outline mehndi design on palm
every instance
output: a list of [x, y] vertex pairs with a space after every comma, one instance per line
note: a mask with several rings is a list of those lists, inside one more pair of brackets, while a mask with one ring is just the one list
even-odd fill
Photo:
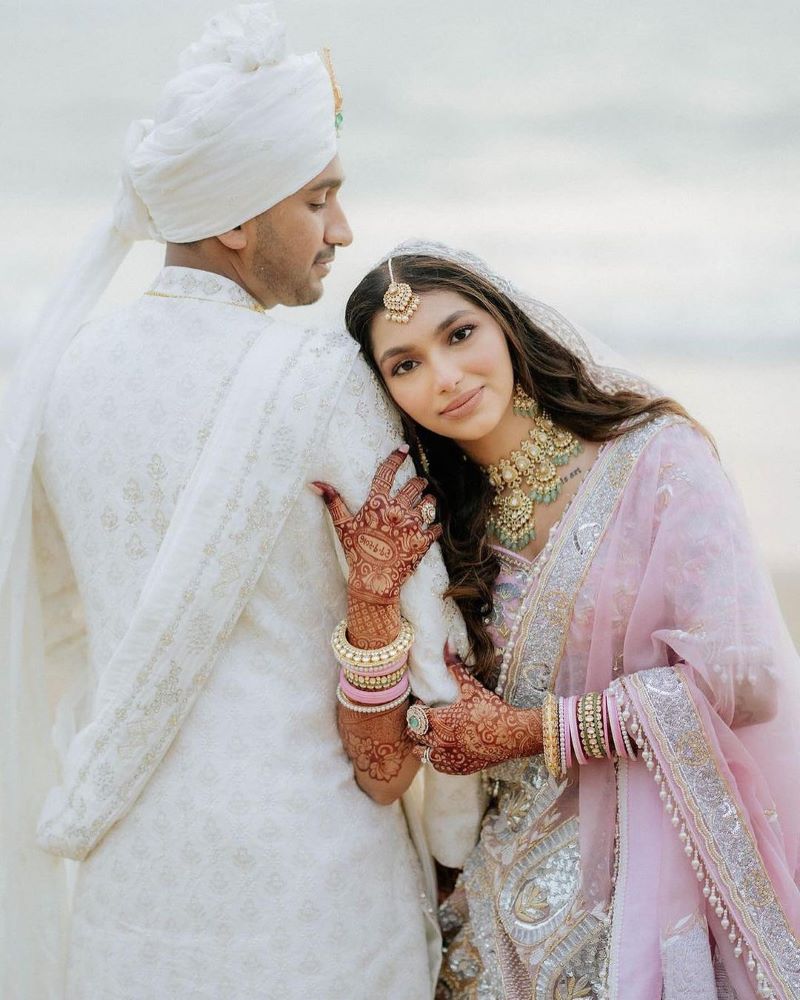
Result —
[[336, 489], [327, 483], [317, 482], [313, 484], [321, 491], [346, 557], [350, 573], [348, 585], [350, 597], [371, 604], [391, 604], [397, 601], [401, 587], [414, 572], [429, 548], [441, 536], [441, 526], [431, 524], [431, 510], [435, 510], [435, 499], [425, 493], [427, 481], [419, 477], [412, 478], [394, 495], [390, 494], [396, 475], [408, 454], [406, 448], [398, 448], [378, 467], [369, 493], [362, 507], [352, 515]]

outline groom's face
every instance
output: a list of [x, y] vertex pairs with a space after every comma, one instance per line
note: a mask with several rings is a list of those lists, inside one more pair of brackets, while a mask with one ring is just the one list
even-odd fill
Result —
[[241, 257], [248, 270], [248, 289], [267, 307], [279, 304], [290, 306], [310, 304], [320, 298], [323, 293], [322, 282], [332, 265], [337, 247], [350, 245], [353, 237], [338, 197], [344, 178], [338, 155], [325, 169], [300, 190], [244, 225], [248, 245]]

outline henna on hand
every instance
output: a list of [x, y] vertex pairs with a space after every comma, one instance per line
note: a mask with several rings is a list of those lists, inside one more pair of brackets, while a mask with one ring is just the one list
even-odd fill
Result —
[[414, 572], [429, 548], [441, 535], [441, 525], [428, 525], [422, 510], [436, 501], [424, 493], [428, 482], [418, 477], [411, 479], [393, 496], [389, 495], [396, 476], [408, 453], [407, 445], [395, 450], [378, 468], [369, 493], [362, 507], [352, 516], [338, 492], [329, 484], [318, 482], [313, 484], [322, 494], [345, 554], [349, 569], [348, 591], [351, 599], [365, 603], [389, 605], [397, 601], [401, 587]]
[[532, 756], [542, 752], [541, 713], [539, 709], [522, 709], [509, 705], [478, 682], [469, 672], [460, 660], [454, 659], [447, 662], [460, 687], [460, 697], [452, 705], [427, 709], [428, 729], [423, 735], [410, 732], [416, 744], [413, 752], [420, 760], [425, 750], [429, 748], [428, 762], [438, 771], [451, 774], [469, 774], [512, 759]]
[[394, 641], [400, 630], [400, 611], [398, 602], [386, 605], [369, 603], [349, 597], [347, 615], [347, 638], [354, 646], [364, 649], [380, 648]]
[[406, 703], [398, 707], [385, 713], [369, 715], [353, 712], [340, 705], [337, 716], [339, 733], [345, 750], [353, 764], [356, 772], [378, 782], [390, 782], [397, 777], [414, 746], [405, 725]]

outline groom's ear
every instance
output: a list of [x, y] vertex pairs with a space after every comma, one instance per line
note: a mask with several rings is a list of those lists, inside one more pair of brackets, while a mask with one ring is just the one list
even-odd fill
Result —
[[237, 226], [236, 228], [217, 235], [216, 238], [228, 249], [236, 251], [242, 251], [247, 245], [247, 237], [242, 226]]

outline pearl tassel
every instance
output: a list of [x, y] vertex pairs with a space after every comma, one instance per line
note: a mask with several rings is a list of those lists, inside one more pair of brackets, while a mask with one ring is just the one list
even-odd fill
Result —
[[647, 768], [651, 772], [659, 788], [658, 793], [673, 826], [680, 827], [678, 838], [684, 846], [684, 852], [699, 882], [703, 883], [702, 894], [714, 912], [733, 947], [733, 956], [743, 960], [748, 971], [754, 975], [758, 995], [769, 1000], [775, 1000], [775, 994], [763, 970], [753, 957], [751, 949], [747, 949], [746, 958], [743, 959], [744, 949], [742, 935], [733, 921], [716, 885], [705, 869], [699, 852], [693, 843], [680, 813], [679, 808], [670, 791], [654, 752], [646, 738], [643, 729], [628, 702], [624, 685], [617, 682], [615, 685], [621, 720], [625, 723], [632, 719], [629, 731]]

